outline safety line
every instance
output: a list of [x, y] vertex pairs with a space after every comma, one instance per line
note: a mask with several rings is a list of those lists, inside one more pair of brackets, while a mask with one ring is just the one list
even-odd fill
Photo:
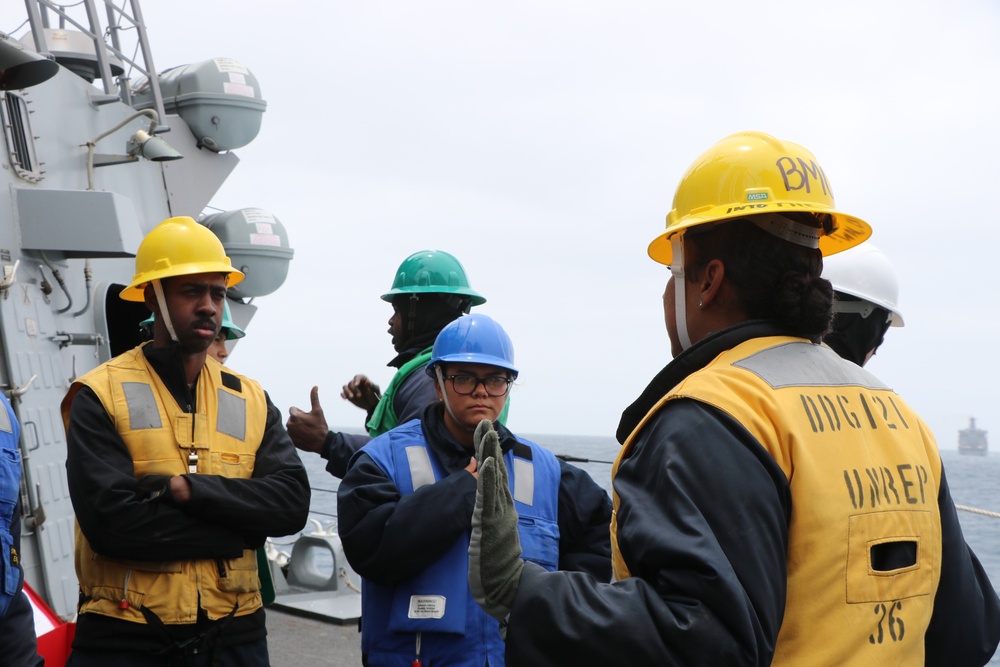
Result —
[[987, 516], [994, 518], [1000, 518], [1000, 513], [981, 509], [967, 506], [961, 505], [956, 504], [955, 507], [960, 510], [968, 512], [982, 515]]

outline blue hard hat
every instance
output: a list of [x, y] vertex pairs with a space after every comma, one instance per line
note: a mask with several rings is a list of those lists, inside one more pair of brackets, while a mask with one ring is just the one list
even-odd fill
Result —
[[425, 370], [428, 375], [435, 376], [434, 367], [440, 363], [471, 363], [497, 366], [512, 371], [515, 380], [519, 372], [514, 363], [514, 353], [511, 339], [499, 324], [487, 315], [477, 313], [457, 318], [443, 328], [438, 335], [433, 346], [432, 357]]

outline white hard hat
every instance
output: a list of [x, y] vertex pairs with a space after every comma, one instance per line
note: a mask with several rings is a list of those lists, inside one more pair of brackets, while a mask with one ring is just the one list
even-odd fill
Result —
[[[855, 247], [823, 258], [824, 267], [822, 276], [831, 282], [835, 291], [852, 296], [888, 310], [891, 326], [898, 327], [904, 326], [903, 318], [898, 308], [899, 287], [896, 271], [886, 255], [871, 243], [867, 241]], [[858, 302], [842, 301], [834, 305], [835, 312], [862, 312], [851, 306]]]

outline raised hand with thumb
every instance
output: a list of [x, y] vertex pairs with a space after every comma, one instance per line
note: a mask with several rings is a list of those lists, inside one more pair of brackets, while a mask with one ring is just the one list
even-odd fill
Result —
[[294, 406], [289, 408], [289, 418], [286, 424], [286, 430], [296, 447], [305, 451], [320, 452], [323, 446], [329, 430], [319, 399], [319, 393], [318, 386], [314, 386], [310, 393], [311, 410], [306, 412]]

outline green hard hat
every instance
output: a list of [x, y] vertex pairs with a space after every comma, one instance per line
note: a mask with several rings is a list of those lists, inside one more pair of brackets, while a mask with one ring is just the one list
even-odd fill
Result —
[[[246, 332], [235, 324], [232, 320], [228, 302], [224, 302], [224, 307], [221, 327], [226, 333], [226, 340], [233, 340], [242, 338], [246, 336]], [[151, 315], [140, 323], [140, 327], [152, 327], [155, 316]]]
[[469, 298], [471, 307], [485, 303], [486, 299], [471, 288], [464, 269], [459, 260], [447, 252], [436, 250], [424, 250], [412, 254], [400, 264], [390, 291], [380, 296], [382, 300], [391, 302], [395, 296], [403, 294], [418, 294], [422, 293], [465, 296]]

